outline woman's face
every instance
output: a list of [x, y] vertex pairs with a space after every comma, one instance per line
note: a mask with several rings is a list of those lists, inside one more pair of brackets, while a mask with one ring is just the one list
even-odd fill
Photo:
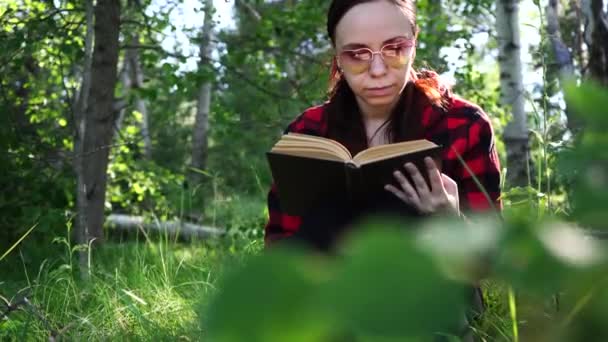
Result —
[[[408, 18], [401, 8], [388, 1], [373, 1], [354, 6], [342, 18], [336, 27], [335, 34], [336, 51], [338, 58], [338, 63], [344, 77], [356, 96], [358, 104], [364, 112], [383, 112], [390, 111], [398, 99], [408, 80], [409, 71], [414, 50], [414, 34]], [[369, 52], [380, 52], [382, 48], [383, 54]]]

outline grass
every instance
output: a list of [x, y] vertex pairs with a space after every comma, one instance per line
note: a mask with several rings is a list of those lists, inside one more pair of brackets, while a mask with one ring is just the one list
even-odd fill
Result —
[[[218, 290], [218, 280], [224, 271], [227, 262], [239, 262], [248, 256], [260, 252], [262, 244], [260, 240], [249, 240], [236, 243], [176, 243], [158, 236], [156, 241], [110, 241], [94, 251], [90, 281], [82, 282], [77, 269], [76, 251], [63, 239], [57, 239], [50, 245], [36, 246], [35, 242], [25, 240], [0, 262], [0, 294], [10, 303], [20, 303], [19, 308], [0, 321], [0, 341], [37, 341], [57, 337], [62, 340], [113, 340], [194, 341], [205, 340], [205, 309], [209, 300]], [[567, 315], [577, 304], [563, 297], [560, 314], [551, 298], [539, 299], [520, 292], [512, 292], [509, 284], [494, 280], [485, 280], [482, 284], [487, 310], [474, 325], [474, 334], [486, 341], [517, 341], [537, 340], [548, 329], [555, 328], [558, 316]], [[22, 297], [27, 298], [31, 304], [23, 304]], [[40, 251], [42, 258], [35, 255], [33, 251]], [[0, 313], [5, 311], [5, 306], [0, 304]]]
[[[64, 253], [35, 262], [27, 260], [20, 251], [1, 261], [2, 269], [20, 264], [20, 270], [13, 268], [0, 282], [0, 294], [13, 303], [21, 303], [18, 310], [11, 312], [0, 324], [0, 340], [18, 341], [43, 340], [56, 336], [70, 340], [200, 340], [204, 334], [201, 315], [208, 299], [216, 290], [215, 284], [222, 271], [222, 265], [229, 259], [239, 258], [255, 250], [232, 252], [230, 246], [218, 244], [214, 246], [200, 242], [191, 244], [178, 244], [162, 240], [154, 242], [140, 242], [108, 243], [94, 252], [90, 282], [82, 282], [75, 267], [77, 254], [70, 251], [65, 241], [59, 240], [52, 246], [64, 249]], [[20, 246], [22, 250], [35, 248], [31, 246]], [[25, 296], [31, 305], [20, 301]], [[4, 305], [0, 305], [0, 310], [5, 311]]]
[[[194, 341], [205, 340], [205, 309], [209, 301], [218, 290], [218, 280], [225, 269], [226, 262], [239, 261], [262, 250], [259, 215], [241, 215], [227, 205], [224, 211], [217, 211], [218, 222], [233, 232], [225, 242], [207, 243], [200, 241], [181, 243], [160, 235], [146, 241], [133, 235], [129, 241], [121, 241], [115, 238], [93, 251], [90, 281], [82, 282], [77, 267], [77, 252], [65, 238], [57, 238], [51, 243], [41, 243], [31, 235], [11, 247], [10, 253], [2, 253], [3, 257], [0, 261], [0, 296], [5, 297], [5, 302], [20, 303], [18, 310], [10, 312], [6, 318], [0, 317], [0, 341], [37, 341], [56, 337], [60, 340], [113, 340]], [[517, 341], [533, 340], [540, 327], [549, 327], [554, 311], [551, 306], [510, 290], [508, 284], [493, 280], [487, 280], [482, 283], [487, 310], [474, 325], [474, 334], [486, 341]], [[0, 314], [6, 310], [0, 301]], [[23, 303], [24, 296], [31, 304]]]

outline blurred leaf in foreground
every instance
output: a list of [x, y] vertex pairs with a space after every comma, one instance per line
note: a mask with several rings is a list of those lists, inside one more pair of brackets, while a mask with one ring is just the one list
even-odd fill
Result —
[[573, 148], [562, 153], [559, 166], [560, 172], [574, 175], [574, 183], [571, 190], [572, 198], [573, 218], [582, 225], [600, 229], [608, 230], [608, 210], [608, 136], [606, 132], [608, 128], [608, 107], [606, 103], [608, 96], [608, 90], [590, 82], [577, 86], [573, 83], [567, 84], [565, 93], [568, 106], [583, 122], [583, 129], [577, 134]]
[[334, 279], [328, 283], [323, 294], [326, 298], [323, 302], [328, 303], [345, 326], [363, 336], [390, 337], [429, 337], [434, 333], [458, 334], [464, 319], [464, 303], [465, 295], [464, 286], [443, 276], [430, 256], [415, 246], [412, 237], [401, 233], [384, 231], [382, 224], [371, 224], [367, 232], [353, 237], [348, 246], [348, 255], [342, 268], [338, 270]]
[[387, 231], [384, 224], [366, 224], [362, 233], [354, 234], [344, 242], [341, 255], [332, 259], [326, 259], [308, 254], [271, 250], [253, 259], [244, 267], [228, 276], [220, 286], [220, 291], [207, 313], [209, 333], [213, 340], [226, 341], [321, 341], [360, 338], [383, 339], [423, 337], [429, 338], [438, 333], [457, 335], [465, 325], [465, 285], [445, 278], [431, 257], [415, 246], [413, 237], [398, 230]]
[[208, 332], [212, 341], [316, 341], [321, 340], [328, 330], [328, 320], [318, 308], [318, 282], [315, 278], [315, 266], [306, 264], [308, 260], [296, 253], [276, 250], [251, 259], [243, 268], [228, 274], [220, 285], [220, 291], [213, 301], [203, 320], [207, 322]]

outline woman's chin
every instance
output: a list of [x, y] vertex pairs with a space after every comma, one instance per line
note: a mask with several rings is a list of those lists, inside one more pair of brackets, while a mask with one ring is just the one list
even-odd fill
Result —
[[364, 100], [369, 106], [376, 107], [383, 107], [390, 106], [396, 102], [395, 100], [396, 100], [395, 96], [383, 96], [381, 97], [368, 97]]

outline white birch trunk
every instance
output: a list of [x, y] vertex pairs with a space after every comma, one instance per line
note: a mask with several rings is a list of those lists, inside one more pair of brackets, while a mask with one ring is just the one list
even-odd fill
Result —
[[[197, 109], [193, 133], [193, 137], [191, 161], [191, 166], [194, 170], [190, 171], [190, 181], [194, 187], [201, 182], [201, 174], [195, 170], [204, 170], [206, 165], [208, 142], [208, 132], [209, 114], [211, 102], [212, 80], [205, 80], [201, 85], [199, 89], [197, 101]], [[205, 69], [207, 65], [211, 63], [213, 47], [212, 41], [213, 35], [213, 10], [214, 12], [213, 0], [205, 0], [205, 19], [202, 30], [199, 54], [200, 58], [199, 65], [199, 69]]]
[[[75, 115], [74, 154], [75, 156], [73, 164], [77, 179], [76, 204], [77, 208], [76, 243], [87, 245], [89, 238], [89, 230], [87, 222], [87, 201], [86, 196], [87, 192], [83, 165], [84, 145], [83, 141], [86, 133], [86, 111], [91, 82], [91, 71], [94, 37], [94, 9], [93, 0], [87, 0], [85, 5], [86, 7], [86, 28], [84, 62], [84, 66], [82, 74], [82, 80], [74, 110]], [[89, 274], [88, 265], [88, 252], [81, 250], [79, 253], [80, 274], [83, 279], [87, 279]]]
[[[562, 83], [572, 79], [575, 77], [575, 72], [573, 59], [573, 55], [563, 41], [561, 36], [559, 20], [559, 8], [560, 2], [557, 0], [549, 0], [545, 10], [547, 32], [560, 73], [560, 79]], [[567, 124], [569, 129], [573, 132], [578, 131], [580, 123], [566, 106], [565, 112], [568, 120]]]
[[196, 238], [203, 239], [223, 236], [226, 233], [224, 229], [215, 227], [199, 225], [187, 222], [177, 220], [167, 221], [147, 221], [141, 216], [135, 216], [120, 214], [112, 214], [107, 217], [106, 222], [109, 226], [119, 230], [125, 231], [142, 230], [146, 234], [146, 230], [153, 231], [160, 233], [165, 233], [172, 237], [178, 236], [184, 238], [191, 239]]
[[[123, 65], [119, 77], [122, 84], [123, 92], [122, 97], [126, 99], [128, 93], [131, 88], [131, 70], [128, 55], [128, 48], [125, 52], [125, 55], [123, 59]], [[116, 119], [115, 120], [115, 130], [117, 134], [121, 131], [125, 115], [127, 110], [127, 106], [123, 106], [119, 111]]]
[[[140, 124], [141, 133], [144, 144], [144, 153], [145, 159], [150, 160], [152, 157], [152, 147], [149, 126], [149, 116], [145, 100], [138, 95], [135, 99], [135, 108], [142, 116], [142, 120]], [[140, 60], [140, 54], [138, 48], [133, 48], [128, 52], [131, 75], [132, 75], [131, 83], [131, 87], [137, 89], [143, 88], [144, 76]], [[132, 43], [133, 47], [139, 45], [139, 37], [137, 34], [133, 38]]]
[[529, 143], [529, 134], [525, 109], [521, 56], [521, 48], [519, 24], [519, 11], [518, 0], [497, 0], [496, 26], [499, 49], [500, 82], [501, 90], [501, 104], [511, 109], [512, 118], [504, 130], [504, 138], [507, 150], [507, 181], [514, 186], [524, 186], [528, 183]]
[[553, 50], [560, 72], [560, 76], [563, 78], [570, 78], [574, 76], [574, 69], [572, 55], [570, 51], [563, 41], [560, 33], [559, 16], [559, 0], [549, 0], [545, 10], [547, 33], [552, 46]]

